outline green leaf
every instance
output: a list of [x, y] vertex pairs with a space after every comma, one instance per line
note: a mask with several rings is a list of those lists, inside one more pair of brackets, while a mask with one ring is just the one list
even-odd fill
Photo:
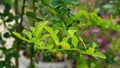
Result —
[[33, 37], [35, 37], [35, 27], [30, 27], [30, 29], [32, 33]]
[[59, 21], [53, 21], [53, 26], [52, 24], [53, 28], [58, 29], [62, 29], [60, 30], [64, 29], [64, 28], [61, 22]]
[[22, 40], [23, 40], [27, 42], [33, 42], [29, 40], [22, 36], [20, 36], [22, 35], [16, 32], [12, 32], [13, 34]]
[[103, 6], [103, 8], [109, 10], [107, 9], [112, 9], [114, 6], [110, 4], [107, 4]]
[[6, 14], [4, 15], [9, 14], [9, 11], [11, 8], [10, 4], [6, 3], [4, 4], [5, 6], [4, 12]]
[[47, 27], [44, 28], [49, 32], [56, 44], [60, 43], [59, 42], [59, 38], [58, 38], [56, 34], [55, 36], [55, 33], [52, 28], [47, 26]]
[[85, 49], [87, 48], [86, 45], [83, 40], [82, 37], [79, 37], [79, 38], [83, 45]]
[[66, 5], [73, 4], [75, 5], [78, 4], [78, 0], [50, 0], [50, 6], [51, 6], [55, 8], [57, 8], [57, 7]]
[[39, 50], [44, 49], [48, 49], [43, 41], [41, 41], [37, 39], [38, 40], [34, 41], [35, 45], [34, 47], [37, 51], [38, 50], [41, 49]]
[[63, 8], [64, 9], [59, 10], [62, 12], [60, 12], [60, 16], [63, 17], [68, 10], [67, 10]]
[[97, 57], [101, 58], [106, 59], [106, 57], [103, 53], [99, 52], [96, 52], [94, 56]]
[[36, 17], [35, 13], [29, 11], [25, 13], [27, 14], [26, 15], [30, 21], [32, 21], [36, 19]]
[[31, 40], [32, 39], [32, 35], [31, 32], [29, 32], [24, 29], [23, 32], [23, 33], [27, 35], [27, 37]]
[[120, 25], [116, 25], [114, 24], [110, 26], [110, 28], [116, 31], [120, 31]]
[[40, 39], [40, 40], [44, 40], [49, 37], [50, 37], [50, 34], [47, 34], [43, 35]]
[[60, 3], [63, 1], [59, 0], [50, 0], [50, 6], [55, 7], [53, 8], [58, 8], [56, 7], [60, 6]]
[[7, 17], [6, 22], [10, 22], [14, 20], [15, 18], [12, 13], [9, 13], [7, 14], [8, 18]]
[[92, 48], [94, 48], [94, 50], [97, 46], [97, 45], [94, 41], [92, 44]]
[[73, 3], [71, 4], [78, 4], [79, 3], [78, 0], [69, 0]]
[[94, 53], [95, 49], [91, 47], [89, 47], [87, 51], [86, 49], [86, 53], [90, 55], [94, 56]]
[[72, 43], [74, 46], [75, 48], [78, 44], [78, 40], [76, 36], [72, 36]]
[[58, 14], [56, 10], [52, 8], [51, 9], [50, 7], [49, 12], [54, 15]]
[[6, 63], [5, 61], [0, 61], [0, 68], [4, 68], [4, 67]]
[[41, 0], [45, 3], [44, 4], [48, 6], [50, 2], [50, 0]]
[[68, 26], [73, 23], [73, 22], [75, 18], [73, 15], [72, 17], [71, 17], [66, 20], [67, 24], [67, 26]]
[[68, 50], [70, 49], [70, 45], [68, 43], [64, 42], [60, 42], [59, 44], [63, 49]]
[[84, 10], [80, 10], [76, 15], [76, 19], [81, 20], [85, 20], [85, 19], [89, 20], [89, 16], [88, 12]]
[[96, 13], [91, 13], [90, 16], [90, 22], [94, 25], [96, 26], [98, 24], [96, 23], [100, 24], [97, 22], [101, 21], [99, 20], [100, 16], [99, 18]]
[[41, 12], [43, 15], [47, 15], [49, 12], [49, 8], [46, 6], [45, 6], [41, 8]]
[[77, 30], [68, 30], [69, 35], [72, 36], [74, 35]]
[[62, 40], [62, 42], [68, 42], [69, 37], [64, 37]]
[[54, 45], [47, 45], [48, 49], [48, 50], [52, 50]]
[[13, 34], [19, 38], [21, 38], [21, 34], [20, 34], [17, 32], [12, 32]]
[[35, 36], [38, 37], [39, 37], [43, 29], [46, 25], [48, 22], [49, 21], [44, 21], [46, 22], [43, 22], [39, 24], [35, 27]]

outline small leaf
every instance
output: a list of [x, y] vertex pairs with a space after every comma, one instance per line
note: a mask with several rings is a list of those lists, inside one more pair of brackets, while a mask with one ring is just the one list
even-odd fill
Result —
[[16, 32], [12, 32], [13, 34], [22, 40], [26, 41], [27, 42], [33, 42], [31, 41], [30, 41], [24, 37], [20, 36], [22, 35]]
[[89, 48], [86, 52], [88, 52], [86, 53], [93, 56], [94, 54], [94, 48], [90, 47]]
[[12, 33], [19, 38], [21, 38], [21, 35], [19, 33], [15, 32]]
[[99, 52], [96, 52], [94, 56], [97, 57], [101, 58], [106, 59], [106, 57], [103, 53]]
[[46, 25], [48, 22], [49, 21], [44, 21], [46, 22], [43, 22], [39, 24], [35, 27], [35, 36], [38, 37], [39, 37], [43, 29]]
[[35, 37], [35, 27], [30, 27], [30, 29], [32, 33], [33, 37]]
[[23, 33], [26, 34], [29, 39], [32, 39], [32, 35], [31, 32], [29, 32], [25, 30], [23, 30]]
[[62, 46], [63, 49], [69, 50], [70, 49], [70, 45], [68, 43], [64, 42], [60, 42], [59, 45]]
[[84, 10], [80, 10], [76, 15], [76, 19], [80, 20], [84, 20], [85, 19], [89, 20], [89, 16], [88, 12]]
[[8, 13], [8, 19], [7, 17], [6, 22], [10, 22], [14, 20], [15, 18], [12, 13]]
[[53, 45], [48, 45], [47, 48], [48, 46], [48, 50], [52, 50], [53, 49]]
[[60, 43], [59, 42], [59, 37], [58, 39], [57, 35], [53, 34], [55, 33], [51, 27], [45, 27], [45, 29], [49, 32], [56, 44]]
[[73, 3], [71, 4], [75, 4], [75, 5], [79, 3], [78, 0], [69, 0]]
[[55, 8], [56, 8], [62, 5], [62, 6], [65, 5], [74, 4], [74, 5], [78, 4], [78, 0], [50, 0], [50, 6], [54, 7]]
[[97, 44], [94, 42], [93, 41], [92, 47], [95, 48], [96, 48]]
[[59, 0], [50, 0], [50, 6], [55, 7], [53, 8], [58, 8], [56, 7], [60, 6], [60, 3], [63, 1]]
[[67, 22], [67, 26], [71, 25], [73, 22], [75, 18], [73, 15], [72, 17], [68, 18], [66, 22]]
[[74, 35], [77, 30], [68, 30], [69, 35], [72, 36]]
[[30, 27], [30, 30], [33, 32], [35, 32], [35, 28], [34, 27]]
[[72, 43], [74, 46], [75, 48], [78, 44], [78, 40], [76, 36], [72, 36]]
[[85, 49], [87, 48], [86, 45], [83, 40], [82, 37], [79, 37], [79, 38], [83, 45]]
[[46, 6], [45, 6], [41, 8], [41, 12], [43, 15], [47, 15], [49, 12], [49, 8]]
[[30, 21], [32, 21], [36, 19], [36, 15], [32, 12], [28, 11], [27, 13], [26, 11], [26, 15]]
[[40, 40], [44, 40], [49, 37], [50, 37], [50, 34], [47, 34], [43, 35], [40, 39]]
[[103, 6], [103, 8], [109, 10], [107, 9], [112, 9], [114, 6], [110, 4], [107, 4]]
[[69, 37], [65, 37], [61, 40], [64, 42], [68, 42]]

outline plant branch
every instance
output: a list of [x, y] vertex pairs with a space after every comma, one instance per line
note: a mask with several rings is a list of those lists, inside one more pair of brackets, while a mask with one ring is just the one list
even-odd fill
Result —
[[[18, 14], [18, 0], [15, 0], [15, 16], [19, 15]], [[18, 19], [17, 19], [15, 21], [18, 25]]]
[[21, 15], [20, 19], [21, 17], [20, 24], [20, 29], [21, 27], [23, 22], [23, 18], [25, 6], [25, 0], [23, 0], [22, 11]]
[[8, 28], [4, 19], [2, 17], [3, 24], [6, 29], [7, 27], [7, 29], [12, 35], [12, 31]]
[[[19, 39], [15, 37], [15, 41], [14, 42], [13, 47], [15, 47], [17, 53], [19, 53]], [[15, 16], [18, 16], [18, 0], [15, 0], [14, 6], [15, 10]], [[18, 58], [15, 58], [15, 68], [18, 68], [19, 64], [19, 62]], [[18, 26], [18, 19], [15, 19], [15, 26], [17, 24]], [[19, 32], [19, 28], [17, 26], [15, 30], [18, 32]]]
[[[32, 4], [33, 2], [33, 7], [32, 5], [33, 9], [33, 13], [36, 13], [35, 1], [36, 0], [33, 0]], [[35, 26], [35, 20], [33, 20], [33, 26]]]
[[[34, 55], [34, 44], [31, 45], [31, 49], [30, 62], [30, 68], [34, 68], [34, 66], [35, 68], [33, 59]], [[35, 2], [35, 0], [32, 1], [33, 13], [36, 13]], [[33, 20], [33, 26], [35, 26], [35, 20]]]

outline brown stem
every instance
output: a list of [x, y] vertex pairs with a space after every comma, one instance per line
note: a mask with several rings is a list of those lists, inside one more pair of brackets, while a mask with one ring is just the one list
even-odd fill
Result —
[[[19, 45], [18, 47], [19, 43], [19, 39], [15, 38], [15, 40], [13, 46], [14, 47], [15, 45], [16, 52], [19, 53]], [[18, 0], [15, 0], [15, 7], [14, 5], [15, 9], [15, 16], [18, 16]], [[19, 62], [18, 58], [15, 58], [15, 68], [18, 68], [19, 66]], [[16, 24], [18, 24], [18, 19], [15, 20]], [[16, 30], [17, 32], [18, 27]]]

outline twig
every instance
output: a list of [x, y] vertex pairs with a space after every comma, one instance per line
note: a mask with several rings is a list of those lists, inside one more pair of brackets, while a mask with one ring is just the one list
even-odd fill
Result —
[[[16, 37], [13, 45], [13, 48], [15, 45], [16, 52], [19, 53], [19, 45], [18, 47], [19, 43], [19, 41]], [[14, 3], [15, 11], [15, 16], [18, 16], [18, 0], [15, 0], [15, 5]], [[15, 68], [18, 68], [19, 64], [19, 62], [18, 58], [15, 58]], [[18, 24], [18, 19], [15, 19], [15, 24], [19, 25]], [[19, 31], [17, 26], [16, 31]]]
[[[36, 13], [35, 1], [36, 0], [33, 0], [33, 7], [32, 5], [33, 9], [33, 13]], [[33, 26], [35, 26], [35, 20], [33, 20]]]
[[25, 6], [25, 0], [23, 0], [22, 11], [21, 15], [20, 19], [21, 17], [20, 24], [20, 29], [21, 27], [23, 22], [23, 18]]
[[[18, 0], [15, 0], [15, 7], [14, 5], [15, 9], [15, 16], [19, 15], [18, 14]], [[15, 21], [18, 25], [18, 19], [17, 19]]]

